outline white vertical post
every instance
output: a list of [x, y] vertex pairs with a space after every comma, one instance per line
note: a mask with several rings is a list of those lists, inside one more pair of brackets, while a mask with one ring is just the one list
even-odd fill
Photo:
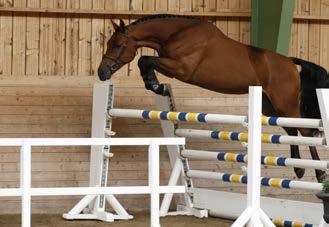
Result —
[[267, 226], [274, 227], [274, 225], [262, 210], [261, 211], [260, 204], [261, 170], [261, 124], [262, 102], [262, 87], [249, 87], [248, 118], [248, 156], [247, 197], [247, 208], [233, 224], [232, 227], [240, 227], [245, 225], [246, 223], [248, 227], [254, 227]]
[[[326, 142], [327, 150], [329, 147], [329, 101], [328, 103], [329, 97], [329, 89], [316, 89], [318, 100], [323, 126]], [[322, 218], [320, 222], [319, 227], [328, 227], [329, 225], [329, 224], [326, 223], [323, 218]]]
[[261, 124], [262, 102], [262, 87], [249, 87], [249, 99], [248, 106], [249, 104], [248, 117], [248, 171], [247, 198], [247, 206], [253, 207], [253, 210], [259, 210], [260, 206], [260, 196], [261, 164]]
[[159, 212], [159, 203], [160, 205], [159, 199], [160, 201], [159, 194], [159, 188], [160, 184], [159, 180], [160, 176], [160, 168], [159, 163], [160, 159], [159, 150], [159, 145], [157, 144], [152, 143], [149, 147], [148, 154], [149, 152], [149, 170], [148, 168], [149, 174], [149, 186], [151, 190], [151, 209], [150, 213], [151, 221], [151, 227], [160, 227]]
[[21, 210], [22, 216], [22, 227], [30, 227], [31, 225], [31, 145], [25, 142], [23, 142], [20, 153], [20, 185], [22, 189], [22, 208], [21, 206], [22, 212]]
[[321, 116], [324, 132], [327, 145], [328, 147], [329, 139], [329, 99], [329, 89], [317, 89], [317, 94], [318, 100]]
[[[107, 126], [107, 114], [108, 104], [112, 105], [113, 93], [113, 89], [110, 83], [95, 83], [93, 91], [93, 102], [92, 123], [92, 127], [91, 138], [105, 138], [105, 130]], [[108, 167], [108, 158], [105, 157], [103, 153], [105, 146], [91, 146], [90, 163], [90, 167], [89, 186], [95, 187], [96, 186], [106, 186], [107, 181]], [[95, 212], [105, 212], [105, 195], [98, 195], [95, 200], [94, 204], [90, 204], [90, 208]]]

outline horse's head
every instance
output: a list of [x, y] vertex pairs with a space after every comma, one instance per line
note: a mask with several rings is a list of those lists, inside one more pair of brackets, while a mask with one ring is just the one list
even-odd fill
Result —
[[112, 36], [109, 40], [107, 44], [107, 49], [105, 54], [102, 59], [102, 60], [98, 69], [98, 75], [100, 80], [104, 81], [110, 79], [112, 75], [124, 65], [132, 61], [136, 54], [137, 49], [135, 40], [131, 37], [130, 37], [123, 21], [120, 19], [120, 25], [118, 25], [111, 20], [115, 31]]

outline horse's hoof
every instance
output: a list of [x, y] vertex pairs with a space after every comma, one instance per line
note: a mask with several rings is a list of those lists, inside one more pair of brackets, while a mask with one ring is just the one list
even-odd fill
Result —
[[303, 177], [305, 173], [305, 169], [303, 168], [294, 168], [294, 171], [296, 175], [299, 179]]
[[316, 171], [316, 175], [317, 181], [321, 183], [322, 182], [327, 178], [327, 175], [325, 171], [319, 170], [314, 170]]

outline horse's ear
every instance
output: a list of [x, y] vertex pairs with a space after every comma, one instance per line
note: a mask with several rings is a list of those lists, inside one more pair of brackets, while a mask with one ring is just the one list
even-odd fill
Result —
[[125, 24], [123, 20], [121, 18], [120, 21], [120, 30], [123, 34], [125, 31]]
[[120, 29], [119, 25], [117, 25], [111, 18], [111, 22], [113, 27], [115, 31], [119, 31]]

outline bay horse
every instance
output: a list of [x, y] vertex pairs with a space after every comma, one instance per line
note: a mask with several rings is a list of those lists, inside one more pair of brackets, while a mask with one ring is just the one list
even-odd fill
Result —
[[[328, 72], [320, 66], [310, 62], [295, 58], [290, 58], [276, 53], [237, 42], [224, 35], [217, 27], [206, 21], [191, 17], [163, 14], [143, 17], [127, 26], [120, 19], [120, 24], [112, 23], [115, 31], [107, 44], [107, 49], [98, 68], [99, 79], [103, 81], [110, 79], [113, 74], [124, 65], [132, 61], [135, 57], [138, 48], [145, 47], [151, 48], [158, 52], [158, 56], [141, 56], [137, 62], [146, 88], [160, 95], [167, 95], [168, 91], [164, 85], [159, 83], [155, 73], [157, 71], [166, 76], [216, 92], [231, 94], [247, 94], [249, 86], [263, 86], [263, 115], [272, 116], [315, 118], [320, 118], [320, 114], [315, 89], [329, 87]], [[313, 136], [315, 130], [299, 128], [284, 128], [288, 135], [296, 136], [299, 132], [304, 136]], [[300, 158], [299, 147], [291, 144], [291, 158]], [[324, 171], [316, 170], [317, 181], [321, 181], [327, 176]], [[293, 168], [298, 178], [304, 177], [305, 169], [300, 168]], [[310, 150], [312, 159], [319, 160], [316, 148], [311, 145]], [[301, 72], [297, 70], [297, 65], [301, 66]]]

